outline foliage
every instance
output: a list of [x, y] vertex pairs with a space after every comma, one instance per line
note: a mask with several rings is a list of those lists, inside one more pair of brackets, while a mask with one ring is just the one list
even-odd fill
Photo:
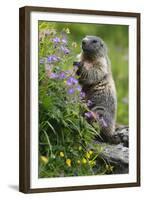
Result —
[[[85, 94], [81, 92], [81, 88], [77, 80], [75, 73], [76, 68], [72, 64], [76, 57], [77, 51], [77, 42], [70, 40], [70, 29], [65, 26], [58, 31], [53, 23], [39, 22], [39, 177], [50, 177], [69, 176], [90, 175], [108, 173], [112, 169], [99, 155], [102, 150], [100, 146], [92, 144], [93, 139], [99, 135], [99, 128], [97, 124], [93, 119], [93, 113], [88, 109], [87, 104], [91, 102], [86, 102], [83, 98]], [[95, 164], [100, 162], [104, 164], [99, 165]], [[91, 119], [91, 123], [87, 123], [89, 119]]]

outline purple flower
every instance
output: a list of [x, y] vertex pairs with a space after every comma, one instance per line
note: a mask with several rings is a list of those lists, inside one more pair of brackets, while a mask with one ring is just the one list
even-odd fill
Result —
[[67, 81], [67, 85], [72, 86], [70, 85], [74, 85], [78, 83], [78, 80], [73, 77], [69, 77]]
[[75, 62], [77, 61], [73, 62], [73, 66], [78, 68], [79, 67], [82, 65], [81, 62]]
[[66, 76], [65, 72], [61, 72], [59, 75], [60, 80], [61, 79], [65, 79], [66, 77]]
[[82, 91], [80, 90], [82, 89], [80, 85], [78, 85], [77, 88], [78, 91]]
[[91, 106], [92, 105], [92, 101], [90, 100], [87, 101], [87, 106]]
[[107, 128], [107, 124], [103, 117], [99, 119], [99, 120], [105, 128], [106, 126]]
[[68, 94], [73, 94], [75, 92], [74, 88], [70, 88], [68, 91]]
[[82, 99], [86, 97], [84, 96], [86, 96], [84, 92], [80, 92], [80, 98]]
[[91, 118], [93, 118], [93, 116], [91, 112], [87, 112], [86, 111], [85, 116], [90, 119]]
[[60, 60], [60, 58], [59, 58], [55, 55], [50, 55], [47, 59], [47, 60], [49, 63], [56, 62]]
[[45, 68], [47, 70], [49, 70], [53, 67], [51, 65], [47, 64], [46, 63]]
[[58, 74], [52, 72], [50, 75], [50, 78], [55, 79], [59, 77]]
[[103, 127], [107, 127], [108, 126], [107, 123], [101, 114], [97, 113], [96, 115], [99, 122]]
[[70, 75], [71, 74], [74, 72], [72, 70], [68, 70], [66, 71], [65, 72], [65, 73]]
[[69, 54], [70, 52], [71, 51], [67, 48], [63, 46], [61, 46], [61, 50], [65, 53], [63, 54]]
[[61, 40], [63, 44], [67, 44], [67, 42], [66, 38], [62, 38], [62, 40]]
[[56, 37], [54, 38], [53, 39], [54, 44], [55, 43], [59, 43], [60, 42], [60, 38]]
[[76, 66], [74, 66], [74, 71], [77, 71], [78, 69], [78, 67]]
[[45, 36], [49, 36], [51, 34], [50, 30], [46, 30], [45, 32]]

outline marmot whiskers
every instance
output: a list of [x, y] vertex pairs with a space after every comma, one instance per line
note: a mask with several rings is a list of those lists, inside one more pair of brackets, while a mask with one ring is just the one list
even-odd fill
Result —
[[95, 114], [95, 118], [98, 122], [100, 126], [101, 131], [101, 135], [105, 141], [111, 142], [113, 134], [114, 134], [115, 130], [116, 115], [117, 107], [117, 100], [115, 86], [111, 70], [111, 67], [109, 59], [107, 53], [107, 48], [103, 40], [100, 38], [96, 36], [86, 36], [82, 41], [82, 52], [80, 55], [80, 59], [79, 66], [77, 72], [78, 77], [79, 75], [79, 83], [80, 83], [82, 87], [82, 91], [85, 92], [87, 102], [88, 100], [92, 103], [89, 105], [89, 109]]

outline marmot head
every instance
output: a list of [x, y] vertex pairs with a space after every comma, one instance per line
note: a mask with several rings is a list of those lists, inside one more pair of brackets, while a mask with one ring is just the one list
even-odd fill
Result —
[[107, 53], [107, 48], [103, 40], [100, 38], [96, 36], [86, 36], [82, 41], [82, 49], [84, 54], [88, 56], [98, 56], [98, 57], [100, 56], [101, 57], [106, 55]]

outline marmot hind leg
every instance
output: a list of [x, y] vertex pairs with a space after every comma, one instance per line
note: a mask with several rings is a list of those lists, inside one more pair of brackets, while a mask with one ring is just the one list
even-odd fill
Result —
[[103, 142], [106, 142], [112, 144], [117, 144], [121, 143], [125, 146], [128, 147], [129, 145], [129, 140], [128, 129], [129, 128], [125, 127], [118, 129], [115, 128], [115, 122], [114, 120], [109, 113], [103, 112], [103, 113], [98, 111], [97, 114], [97, 120], [99, 124], [100, 128], [100, 138], [96, 138], [99, 140]]
[[112, 139], [114, 134], [115, 134], [115, 121], [113, 117], [112, 119], [112, 114], [109, 113], [105, 111], [100, 110], [102, 111], [97, 111], [96, 114], [96, 119], [100, 127], [100, 136], [102, 137], [103, 141], [110, 143], [112, 143]]

